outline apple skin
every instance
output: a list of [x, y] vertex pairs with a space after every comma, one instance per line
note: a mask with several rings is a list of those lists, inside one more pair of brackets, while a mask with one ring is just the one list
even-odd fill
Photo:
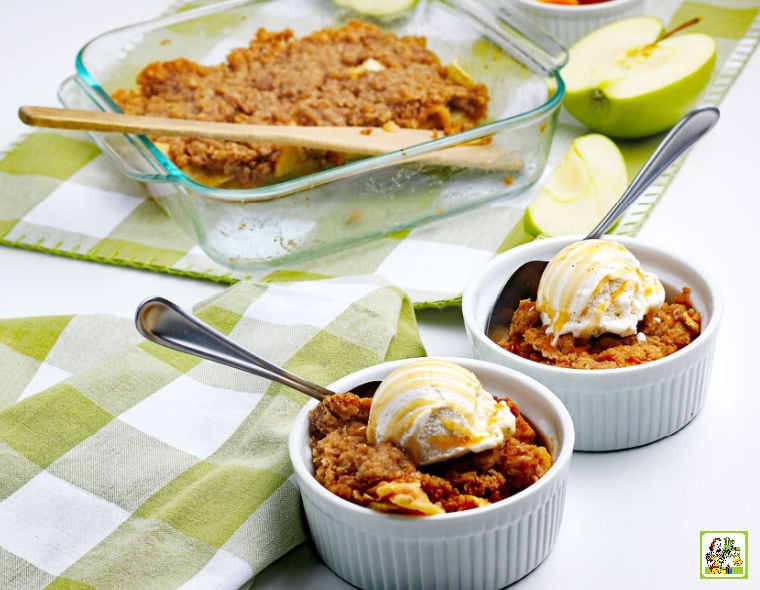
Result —
[[617, 145], [606, 136], [596, 133], [590, 133], [574, 139], [567, 151], [528, 205], [523, 220], [523, 228], [529, 234], [536, 236], [551, 236], [571, 234], [585, 234], [592, 230], [627, 188], [628, 180], [626, 163]]
[[[715, 65], [717, 50], [715, 40], [708, 35], [700, 33], [687, 33], [658, 40], [665, 32], [662, 22], [654, 17], [632, 17], [620, 20], [600, 28], [576, 42], [569, 50], [569, 61], [561, 73], [566, 85], [566, 95], [563, 104], [569, 113], [592, 130], [616, 138], [637, 138], [652, 135], [669, 129], [691, 109], [709, 80]], [[636, 77], [645, 88], [640, 94], [630, 90], [630, 86], [621, 91], [621, 82]], [[653, 51], [647, 58], [627, 60], [626, 65], [622, 65], [621, 57], [641, 50], [648, 47]]]

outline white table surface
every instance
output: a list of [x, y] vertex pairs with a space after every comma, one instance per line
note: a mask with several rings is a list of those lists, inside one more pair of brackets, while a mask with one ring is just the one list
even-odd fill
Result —
[[[722, 117], [716, 128], [691, 151], [676, 178], [637, 237], [699, 260], [723, 287], [725, 310], [708, 397], [700, 416], [678, 434], [643, 448], [602, 454], [574, 453], [563, 523], [555, 548], [541, 567], [513, 586], [521, 590], [555, 588], [692, 588], [699, 584], [699, 530], [749, 530], [749, 581], [734, 580], [731, 588], [750, 587], [760, 564], [754, 532], [760, 530], [759, 428], [754, 419], [760, 414], [760, 316], [758, 301], [760, 270], [756, 257], [760, 248], [760, 149], [760, 117], [756, 108], [760, 88], [760, 56], [757, 51], [721, 105]], [[16, 117], [21, 104], [57, 105], [56, 88], [73, 70], [75, 53], [86, 41], [105, 30], [157, 16], [171, 4], [166, 0], [132, 0], [117, 2], [98, 0], [3, 0], [0, 4], [0, 70], [4, 84], [0, 99], [0, 148], [4, 148], [28, 130]], [[131, 317], [138, 302], [151, 295], [164, 295], [187, 307], [224, 289], [216, 283], [82, 261], [0, 246], [0, 317], [103, 312]], [[253, 588], [334, 588], [349, 587], [323, 566], [305, 544], [258, 576]], [[458, 309], [419, 313], [420, 329], [429, 355], [471, 356]]]

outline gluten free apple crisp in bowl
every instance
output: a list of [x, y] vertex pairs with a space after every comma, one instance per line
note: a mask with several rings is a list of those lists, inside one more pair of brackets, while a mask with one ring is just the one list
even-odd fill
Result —
[[343, 394], [307, 405], [298, 417], [288, 445], [311, 533], [321, 557], [336, 574], [362, 588], [425, 588], [430, 587], [499, 588], [518, 580], [540, 564], [552, 548], [560, 524], [574, 436], [571, 417], [553, 394], [533, 379], [496, 364], [461, 358], [403, 360], [374, 366], [343, 378], [330, 387], [335, 391], [347, 391], [368, 381], [382, 381], [373, 400]]
[[[121, 172], [144, 183], [150, 195], [213, 260], [244, 272], [297, 263], [517, 194], [537, 180], [544, 169], [565, 90], [558, 71], [567, 57], [562, 47], [549, 41], [540, 46], [523, 33], [520, 21], [507, 21], [474, 0], [421, 0], [391, 18], [371, 18], [329, 1], [266, 0], [221, 2], [105, 33], [84, 46], [77, 56], [77, 75], [63, 83], [58, 96], [67, 107], [218, 121], [295, 126], [341, 127], [358, 128], [369, 138], [406, 130], [428, 130], [423, 142], [375, 156], [268, 143], [94, 133], [94, 139]], [[446, 157], [476, 147], [496, 156], [484, 161]]]
[[489, 336], [501, 347], [526, 359], [558, 367], [581, 369], [599, 369], [635, 366], [665, 357], [688, 345], [700, 335], [702, 318], [690, 300], [690, 288], [684, 287], [668, 301], [662, 284], [656, 275], [641, 268], [638, 260], [620, 243], [610, 240], [587, 240], [571, 243], [553, 256], [542, 275], [535, 301], [524, 299], [515, 311], [509, 326], [502, 326]]
[[[603, 451], [629, 448], [657, 441], [680, 430], [698, 414], [705, 400], [722, 308], [717, 284], [695, 264], [679, 256], [631, 238], [616, 236], [599, 241], [582, 240], [576, 235], [535, 240], [497, 256], [472, 278], [465, 290], [462, 305], [465, 326], [476, 357], [509, 366], [535, 378], [551, 389], [567, 406], [576, 427], [576, 450]], [[524, 301], [501, 336], [486, 335], [485, 325], [501, 288], [518, 267], [529, 260], [552, 260], [541, 278], [537, 301]]]

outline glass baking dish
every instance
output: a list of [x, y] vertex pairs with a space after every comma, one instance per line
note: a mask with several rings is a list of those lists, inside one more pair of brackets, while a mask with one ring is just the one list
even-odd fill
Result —
[[[246, 271], [302, 261], [521, 193], [540, 177], [546, 162], [564, 92], [559, 72], [567, 57], [563, 47], [505, 7], [494, 7], [485, 2], [419, 0], [409, 12], [380, 19], [359, 15], [328, 0], [251, 0], [216, 3], [107, 32], [87, 43], [76, 56], [77, 73], [62, 84], [58, 97], [66, 107], [119, 112], [110, 94], [117, 89], [135, 87], [137, 73], [150, 62], [184, 57], [207, 65], [221, 62], [232, 48], [246, 46], [260, 27], [272, 31], [291, 29], [299, 36], [327, 27], [339, 26], [356, 17], [399, 35], [422, 35], [443, 64], [457, 63], [477, 82], [484, 82], [489, 90], [488, 122], [474, 129], [445, 136], [395, 152], [354, 160], [340, 166], [251, 190], [204, 186], [188, 177], [145, 136], [110, 133], [91, 133], [96, 143], [124, 175], [144, 182], [148, 192], [210, 258], [229, 268]], [[491, 170], [429, 164], [412, 158], [487, 137], [514, 157], [515, 165], [507, 169]]]

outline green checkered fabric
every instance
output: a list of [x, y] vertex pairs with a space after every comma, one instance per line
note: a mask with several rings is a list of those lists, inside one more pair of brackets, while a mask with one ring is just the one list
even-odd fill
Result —
[[[141, 339], [130, 319], [104, 315], [0, 319], [0, 369], [3, 383], [0, 405], [0, 588], [6, 590], [63, 589], [208, 588], [238, 590], [269, 564], [305, 539], [297, 490], [292, 480], [286, 441], [291, 424], [307, 397], [279, 384], [152, 344]], [[252, 351], [303, 376], [325, 385], [352, 371], [386, 360], [424, 355], [411, 302], [405, 294], [374, 276], [270, 285], [243, 280], [195, 308], [194, 313]]]
[[[0, 243], [55, 254], [202, 278], [230, 284], [242, 279], [269, 281], [310, 276], [333, 277], [374, 274], [407, 291], [416, 307], [456, 304], [470, 275], [496, 253], [532, 238], [522, 231], [522, 216], [531, 194], [454, 216], [322, 258], [278, 269], [248, 273], [234, 272], [210, 260], [148, 196], [140, 184], [123, 178], [83, 134], [40, 131], [22, 137], [0, 158]], [[701, 102], [718, 104], [755, 48], [760, 37], [759, 0], [738, 0], [727, 7], [723, 1], [651, 0], [645, 10], [673, 26], [700, 15], [702, 21], [690, 30], [707, 32], [717, 39], [719, 50], [717, 68]], [[629, 209], [614, 232], [634, 236], [666, 190], [678, 167], [677, 162]], [[563, 114], [552, 145], [547, 171], [557, 163], [575, 137], [587, 132]], [[618, 143], [628, 163], [631, 178], [662, 138], [658, 137]]]

